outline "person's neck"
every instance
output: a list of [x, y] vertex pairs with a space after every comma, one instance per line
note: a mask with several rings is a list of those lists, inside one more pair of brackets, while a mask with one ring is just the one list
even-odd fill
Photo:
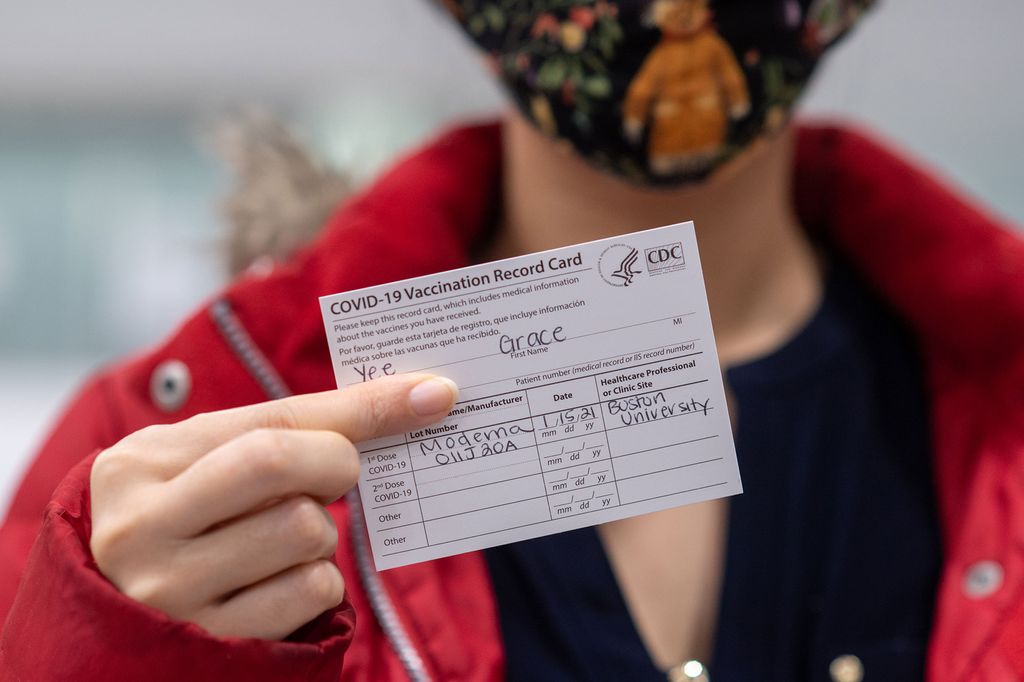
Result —
[[821, 294], [821, 274], [813, 249], [800, 228], [791, 205], [792, 131], [786, 132], [749, 150], [743, 159], [720, 170], [710, 180], [694, 187], [666, 190], [634, 187], [586, 165], [582, 160], [534, 130], [518, 115], [509, 115], [504, 130], [503, 203], [502, 225], [489, 256], [507, 257], [689, 220], [694, 221], [717, 342], [724, 366], [757, 357], [777, 347], [803, 325], [817, 307]]

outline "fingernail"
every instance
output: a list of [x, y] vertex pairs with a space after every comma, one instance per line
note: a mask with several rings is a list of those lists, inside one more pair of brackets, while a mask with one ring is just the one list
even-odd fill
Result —
[[442, 412], [447, 412], [452, 406], [458, 394], [458, 389], [455, 383], [449, 379], [442, 377], [433, 377], [417, 384], [410, 391], [409, 398], [412, 410], [418, 415], [423, 416], [435, 415]]

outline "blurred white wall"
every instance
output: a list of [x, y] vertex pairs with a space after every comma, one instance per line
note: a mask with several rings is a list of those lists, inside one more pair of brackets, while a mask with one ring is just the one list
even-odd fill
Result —
[[[180, 0], [173, 3], [140, 3], [133, 0], [41, 0], [33, 3], [10, 3], [0, 11], [0, 506], [57, 405], [92, 366], [157, 340], [220, 283], [219, 227], [213, 206], [226, 178], [199, 143], [203, 127], [222, 112], [240, 104], [261, 103], [291, 119], [324, 154], [365, 178], [393, 155], [446, 120], [491, 112], [500, 106], [500, 95], [479, 69], [470, 48], [428, 0], [308, 0], [302, 3]], [[805, 112], [855, 118], [893, 138], [1004, 215], [1024, 224], [1024, 202], [1018, 160], [1024, 157], [1024, 95], [1019, 74], [1024, 55], [1018, 34], [1024, 23], [1024, 3], [1019, 0], [882, 0], [879, 7], [830, 58], [804, 103]]]

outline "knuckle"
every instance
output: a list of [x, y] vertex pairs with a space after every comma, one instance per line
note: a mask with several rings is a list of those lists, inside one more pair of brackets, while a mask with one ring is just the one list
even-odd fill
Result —
[[219, 614], [220, 608], [208, 606], [197, 611], [188, 619], [193, 623], [199, 626], [215, 637], [246, 636], [244, 633], [234, 631], [225, 625], [224, 621], [225, 619]]
[[296, 430], [300, 427], [301, 421], [292, 400], [286, 398], [266, 403], [258, 406], [260, 417], [259, 421], [268, 429]]
[[347, 437], [336, 431], [325, 430], [318, 432], [326, 441], [326, 445], [331, 449], [337, 452], [344, 454], [354, 449], [354, 445]]
[[166, 576], [159, 574], [154, 574], [134, 579], [126, 583], [121, 590], [124, 594], [134, 600], [165, 612], [174, 616], [176, 611], [173, 586]]
[[253, 476], [260, 480], [277, 479], [286, 473], [289, 467], [289, 444], [281, 432], [269, 429], [259, 429], [249, 432], [240, 438], [239, 446], [246, 466]]
[[329, 524], [319, 504], [307, 497], [297, 498], [292, 505], [288, 532], [290, 537], [304, 555], [311, 558], [318, 556], [328, 548], [330, 535], [329, 530]]
[[188, 616], [188, 620], [198, 625], [215, 637], [260, 637], [263, 633], [258, 629], [262, 624], [262, 617], [240, 617], [229, 609], [224, 608], [223, 604], [211, 604], [197, 609]]
[[94, 493], [97, 489], [101, 489], [113, 479], [117, 478], [118, 474], [124, 470], [125, 466], [124, 455], [116, 446], [103, 451], [94, 460], [90, 474], [90, 486]]
[[100, 453], [94, 461], [90, 474], [92, 487], [102, 488], [107, 484], [123, 481], [126, 476], [130, 476], [139, 468], [140, 464], [138, 454], [122, 442]]
[[180, 439], [179, 425], [151, 425], [142, 428], [126, 436], [114, 445], [101, 452], [94, 462], [90, 473], [92, 485], [101, 488], [101, 494], [106, 491], [105, 486], [115, 490], [120, 493], [130, 489], [130, 484], [142, 477], [161, 475], [162, 465], [169, 450], [173, 452]]
[[217, 413], [207, 412], [202, 412], [193, 415], [179, 422], [179, 425], [184, 428], [197, 433], [209, 433], [213, 432], [217, 429], [220, 419]]
[[360, 461], [359, 452], [354, 443], [343, 435], [334, 433], [332, 435], [334, 442], [333, 450], [337, 453], [337, 460], [340, 472], [340, 480], [346, 491], [352, 487], [357, 482], [360, 471]]
[[137, 430], [122, 439], [119, 444], [127, 449], [132, 450], [150, 445], [155, 442], [160, 442], [164, 437], [169, 426], [161, 424], [151, 424]]
[[371, 390], [364, 385], [360, 385], [356, 400], [354, 401], [360, 423], [361, 423], [366, 434], [377, 434], [382, 432], [388, 420], [388, 406], [384, 397], [379, 392]]
[[266, 427], [264, 428], [258, 428], [247, 432], [243, 437], [249, 446], [256, 450], [268, 450], [277, 452], [283, 450], [290, 445], [284, 431], [274, 428]]
[[112, 519], [108, 519], [94, 526], [90, 539], [90, 549], [97, 564], [102, 570], [114, 568], [119, 562], [119, 558], [131, 554], [141, 534], [141, 522], [138, 516], [122, 516]]
[[344, 597], [345, 591], [344, 581], [339, 570], [331, 561], [321, 560], [310, 565], [306, 573], [304, 588], [311, 602], [325, 609], [338, 605]]

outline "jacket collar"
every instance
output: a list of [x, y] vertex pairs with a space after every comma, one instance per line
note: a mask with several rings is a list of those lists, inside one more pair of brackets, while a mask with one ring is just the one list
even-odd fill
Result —
[[865, 134], [835, 126], [801, 127], [796, 150], [794, 197], [801, 223], [813, 232], [821, 232], [850, 259], [866, 279], [914, 329], [924, 351], [961, 366], [970, 365], [976, 370], [1005, 366], [1006, 359], [1024, 354], [1024, 243], [1010, 229], [957, 194], [934, 177]]

